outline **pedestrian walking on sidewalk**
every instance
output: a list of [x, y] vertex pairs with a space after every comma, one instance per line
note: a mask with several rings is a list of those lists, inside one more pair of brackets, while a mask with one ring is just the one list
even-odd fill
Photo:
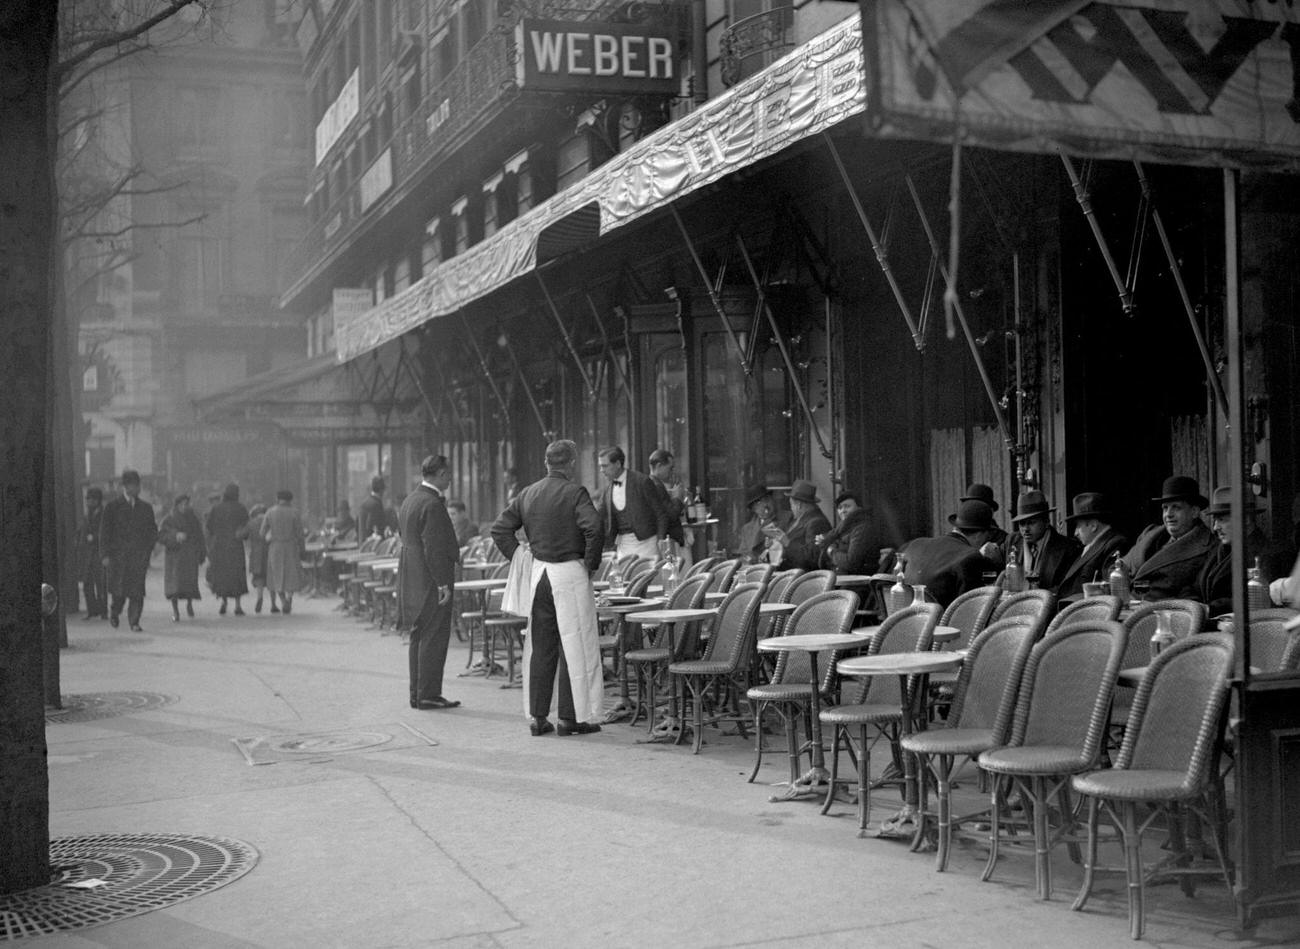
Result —
[[[262, 534], [264, 519], [267, 508], [265, 504], [258, 503], [251, 508], [247, 528], [248, 542], [247, 561], [252, 587], [256, 592], [255, 613], [261, 613], [267, 580], [267, 543]], [[273, 593], [270, 599], [270, 609], [272, 613], [280, 613]]]
[[529, 634], [525, 643], [525, 700], [534, 737], [557, 730], [548, 720], [557, 674], [559, 679], [558, 728], [559, 735], [586, 734], [601, 730], [593, 720], [602, 713], [603, 681], [591, 574], [600, 566], [604, 541], [601, 517], [586, 488], [574, 481], [578, 449], [571, 440], [556, 440], [546, 448], [547, 476], [523, 489], [499, 516], [491, 530], [494, 542], [507, 559], [512, 559], [520, 544], [515, 531], [523, 527], [534, 560], [528, 585], [531, 595]]
[[261, 535], [267, 543], [267, 586], [271, 592], [272, 600], [279, 596], [284, 614], [291, 614], [293, 594], [302, 587], [301, 559], [304, 540], [304, 534], [301, 516], [292, 505], [293, 495], [291, 491], [281, 490], [277, 492], [277, 503], [264, 514]]
[[158, 540], [164, 547], [164, 594], [171, 603], [174, 623], [180, 620], [179, 601], [184, 598], [188, 617], [194, 617], [193, 601], [201, 598], [198, 579], [199, 568], [206, 558], [204, 535], [197, 515], [191, 508], [189, 495], [181, 494], [174, 499], [172, 511], [164, 517], [159, 527]]
[[460, 706], [460, 701], [447, 699], [442, 692], [445, 661], [450, 639], [455, 571], [460, 556], [454, 528], [446, 508], [446, 495], [451, 479], [449, 463], [443, 455], [429, 455], [421, 464], [422, 481], [404, 500], [397, 520], [402, 543], [398, 575], [398, 626], [411, 626], [408, 660], [410, 706], [421, 709], [446, 709]]
[[79, 572], [87, 612], [86, 619], [107, 618], [108, 612], [105, 573], [100, 550], [100, 540], [103, 511], [103, 491], [97, 487], [90, 487], [86, 493], [86, 505], [85, 514], [78, 531]]
[[157, 535], [157, 524], [152, 506], [139, 498], [141, 483], [139, 472], [128, 468], [121, 476], [122, 493], [106, 504], [102, 520], [100, 552], [107, 577], [107, 588], [110, 595], [110, 625], [118, 627], [123, 606], [127, 608], [128, 622], [132, 631], [141, 632], [140, 621], [145, 593], [145, 581]]
[[222, 500], [208, 512], [207, 521], [211, 562], [209, 579], [213, 594], [221, 599], [219, 614], [226, 616], [229, 598], [235, 598], [234, 614], [238, 616], [245, 615], [240, 598], [248, 592], [245, 570], [245, 558], [244, 541], [248, 532], [249, 512], [239, 499], [240, 491], [237, 485], [228, 483], [223, 492]]

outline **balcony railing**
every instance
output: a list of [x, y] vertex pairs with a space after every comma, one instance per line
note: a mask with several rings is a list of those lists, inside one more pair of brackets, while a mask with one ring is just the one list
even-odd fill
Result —
[[745, 17], [730, 25], [722, 34], [719, 40], [720, 72], [723, 85], [730, 86], [770, 63], [794, 46], [793, 33], [793, 9], [787, 6]]

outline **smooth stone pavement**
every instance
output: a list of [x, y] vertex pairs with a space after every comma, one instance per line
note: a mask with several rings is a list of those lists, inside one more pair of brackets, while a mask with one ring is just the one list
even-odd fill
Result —
[[[684, 746], [637, 744], [645, 730], [614, 723], [592, 737], [529, 736], [519, 690], [500, 690], [501, 679], [455, 678], [466, 660], [466, 645], [452, 642], [445, 692], [465, 705], [452, 711], [414, 711], [407, 706], [405, 646], [334, 611], [334, 599], [298, 599], [290, 616], [268, 614], [219, 617], [211, 599], [196, 604], [200, 616], [173, 624], [154, 571], [141, 635], [72, 617], [61, 667], [64, 694], [154, 690], [178, 697], [171, 705], [118, 717], [49, 726], [52, 837], [128, 832], [230, 836], [253, 844], [262, 856], [251, 873], [212, 893], [138, 917], [23, 943], [43, 947], [471, 947], [770, 946], [1013, 947], [1130, 945], [1122, 875], [1103, 877], [1085, 914], [1068, 910], [1081, 876], [1062, 851], [1054, 864], [1056, 897], [1046, 905], [1033, 899], [1032, 854], [1017, 851], [1004, 856], [991, 883], [977, 882], [985, 847], [972, 839], [957, 843], [949, 872], [935, 874], [932, 854], [910, 854], [901, 842], [857, 838], [852, 805], [843, 802], [823, 818], [817, 802], [770, 804], [771, 787], [744, 781], [753, 763], [751, 742], [710, 732], [699, 757]], [[1165, 946], [1273, 945], [1300, 942], [1300, 919], [1267, 920], [1250, 936], [1238, 934], [1223, 886], [1207, 884], [1189, 901], [1174, 887], [1159, 887], [1149, 897], [1147, 939]], [[230, 739], [260, 735], [399, 724], [406, 721], [439, 742], [249, 766]], [[785, 778], [784, 741], [776, 736], [760, 778], [773, 784]], [[884, 788], [873, 797], [876, 819], [897, 807], [896, 792]]]

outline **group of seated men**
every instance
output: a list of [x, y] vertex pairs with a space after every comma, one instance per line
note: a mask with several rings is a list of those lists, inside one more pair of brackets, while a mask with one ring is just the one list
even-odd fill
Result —
[[[799, 480], [788, 493], [792, 512], [781, 512], [767, 488], [752, 488], [745, 499], [753, 515], [737, 536], [736, 552], [749, 561], [769, 560], [782, 569], [830, 567], [851, 573], [893, 568], [902, 561], [905, 583], [924, 586], [930, 598], [945, 606], [964, 591], [984, 585], [1014, 562], [1031, 587], [1051, 590], [1064, 600], [1083, 596], [1084, 583], [1107, 580], [1119, 557], [1140, 599], [1190, 598], [1206, 603], [1212, 615], [1231, 611], [1231, 511], [1227, 488], [1216, 488], [1212, 504], [1192, 477], [1176, 476], [1165, 479], [1160, 495], [1161, 521], [1146, 527], [1132, 544], [1112, 525], [1116, 513], [1102, 492], [1076, 494], [1065, 520], [1070, 536], [1055, 530], [1050, 517], [1054, 509], [1039, 490], [1022, 493], [1009, 535], [994, 520], [999, 506], [989, 485], [971, 484], [948, 519], [953, 529], [942, 536], [915, 538], [896, 552], [887, 548], [877, 564], [867, 514], [856, 495], [846, 492], [835, 499], [840, 522], [833, 530], [820, 509], [813, 484]], [[1290, 572], [1294, 552], [1272, 544], [1254, 522], [1253, 507], [1247, 507], [1247, 564], [1259, 558], [1263, 582]]]

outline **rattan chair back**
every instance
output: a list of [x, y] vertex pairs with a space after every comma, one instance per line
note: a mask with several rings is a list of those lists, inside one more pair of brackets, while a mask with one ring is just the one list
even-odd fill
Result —
[[640, 557], [630, 558], [625, 564], [621, 565], [622, 574], [625, 582], [644, 573], [652, 572], [656, 562], [650, 558]]
[[955, 627], [961, 630], [961, 637], [953, 643], [953, 648], [960, 649], [965, 648], [989, 623], [1001, 595], [1001, 588], [996, 585], [988, 585], [964, 592], [954, 599], [943, 612], [939, 625]]
[[754, 637], [762, 591], [761, 585], [755, 583], [735, 585], [721, 604], [702, 658], [706, 661], [726, 661], [729, 674], [733, 673], [750, 660], [754, 650]]
[[803, 573], [794, 580], [786, 590], [783, 602], [792, 603], [799, 605], [811, 598], [834, 588], [835, 573], [830, 570], [816, 570]]
[[658, 577], [655, 571], [645, 571], [631, 579], [625, 586], [624, 595], [632, 597], [642, 598], [646, 596], [648, 586]]
[[791, 586], [805, 572], [799, 567], [773, 574], [768, 586], [764, 598], [765, 602], [790, 602], [785, 597]]
[[1117, 621], [1123, 606], [1118, 597], [1108, 595], [1079, 599], [1060, 608], [1047, 627], [1046, 634], [1050, 634], [1068, 623], [1098, 620]]
[[1263, 673], [1270, 673], [1294, 670], [1300, 660], [1300, 637], [1295, 632], [1287, 630], [1285, 622], [1276, 620], [1255, 620], [1253, 612], [1249, 626], [1250, 636], [1250, 665]]
[[1204, 628], [1207, 609], [1204, 604], [1188, 599], [1168, 599], [1141, 604], [1123, 621], [1128, 633], [1127, 645], [1121, 668], [1143, 667], [1150, 663], [1150, 639], [1157, 627], [1156, 612], [1161, 610], [1170, 612], [1175, 636], [1181, 638], [1201, 632]]
[[[851, 631], [859, 604], [858, 594], [847, 590], [833, 590], [813, 596], [801, 603], [785, 624], [783, 635], [793, 635], [801, 633], [844, 634]], [[779, 652], [772, 679], [772, 683], [808, 683], [811, 677], [811, 664], [808, 652]], [[833, 681], [835, 664], [839, 657], [837, 652], [824, 664], [823, 692], [827, 683]]]
[[489, 568], [485, 570], [484, 575], [485, 579], [497, 579], [507, 577], [511, 565], [511, 561], [501, 561], [503, 562], [492, 564]]
[[735, 575], [741, 564], [739, 558], [720, 562], [710, 569], [711, 579], [711, 584], [708, 592], [727, 592], [732, 585]]
[[1075, 758], [1061, 773], [1091, 767], [1099, 756], [1108, 723], [1111, 699], [1125, 646], [1126, 628], [1117, 622], [1095, 621], [1066, 625], [1034, 645], [1021, 681], [1011, 733], [1007, 744], [1014, 746], [1057, 746], [1074, 750]]
[[1049, 590], [1034, 589], [1006, 595], [1001, 598], [994, 609], [990, 622], [1012, 617], [1025, 616], [1035, 619], [1038, 624], [1035, 638], [1040, 638], [1045, 631], [1051, 618], [1055, 611], [1056, 597], [1055, 593]]
[[[711, 577], [708, 571], [680, 581], [677, 587], [670, 596], [664, 609], [696, 609], [702, 606]], [[675, 637], [676, 655], [672, 658], [693, 655], [698, 639], [698, 621], [680, 624]], [[667, 648], [669, 641], [667, 623], [658, 627], [653, 643], [654, 648]]]
[[[942, 607], [933, 603], [914, 603], [890, 614], [882, 623], [867, 645], [867, 655], [878, 655], [930, 650], [934, 631], [942, 614]], [[869, 700], [873, 704], [901, 706], [902, 698], [899, 677], [892, 675], [863, 676], [859, 695], [852, 704], [862, 704]]]
[[770, 564], [756, 564], [738, 568], [732, 583], [733, 586], [745, 583], [759, 583], [765, 595], [768, 586], [775, 572], [775, 567]]
[[686, 570], [684, 577], [690, 577], [702, 572], [710, 571], [722, 558], [717, 556], [709, 556], [695, 562]]
[[1036, 641], [1037, 620], [1032, 617], [1006, 617], [989, 625], [970, 644], [955, 687], [952, 704], [947, 721], [949, 727], [992, 729], [996, 745], [1004, 743], [1009, 732], [1025, 664]]

